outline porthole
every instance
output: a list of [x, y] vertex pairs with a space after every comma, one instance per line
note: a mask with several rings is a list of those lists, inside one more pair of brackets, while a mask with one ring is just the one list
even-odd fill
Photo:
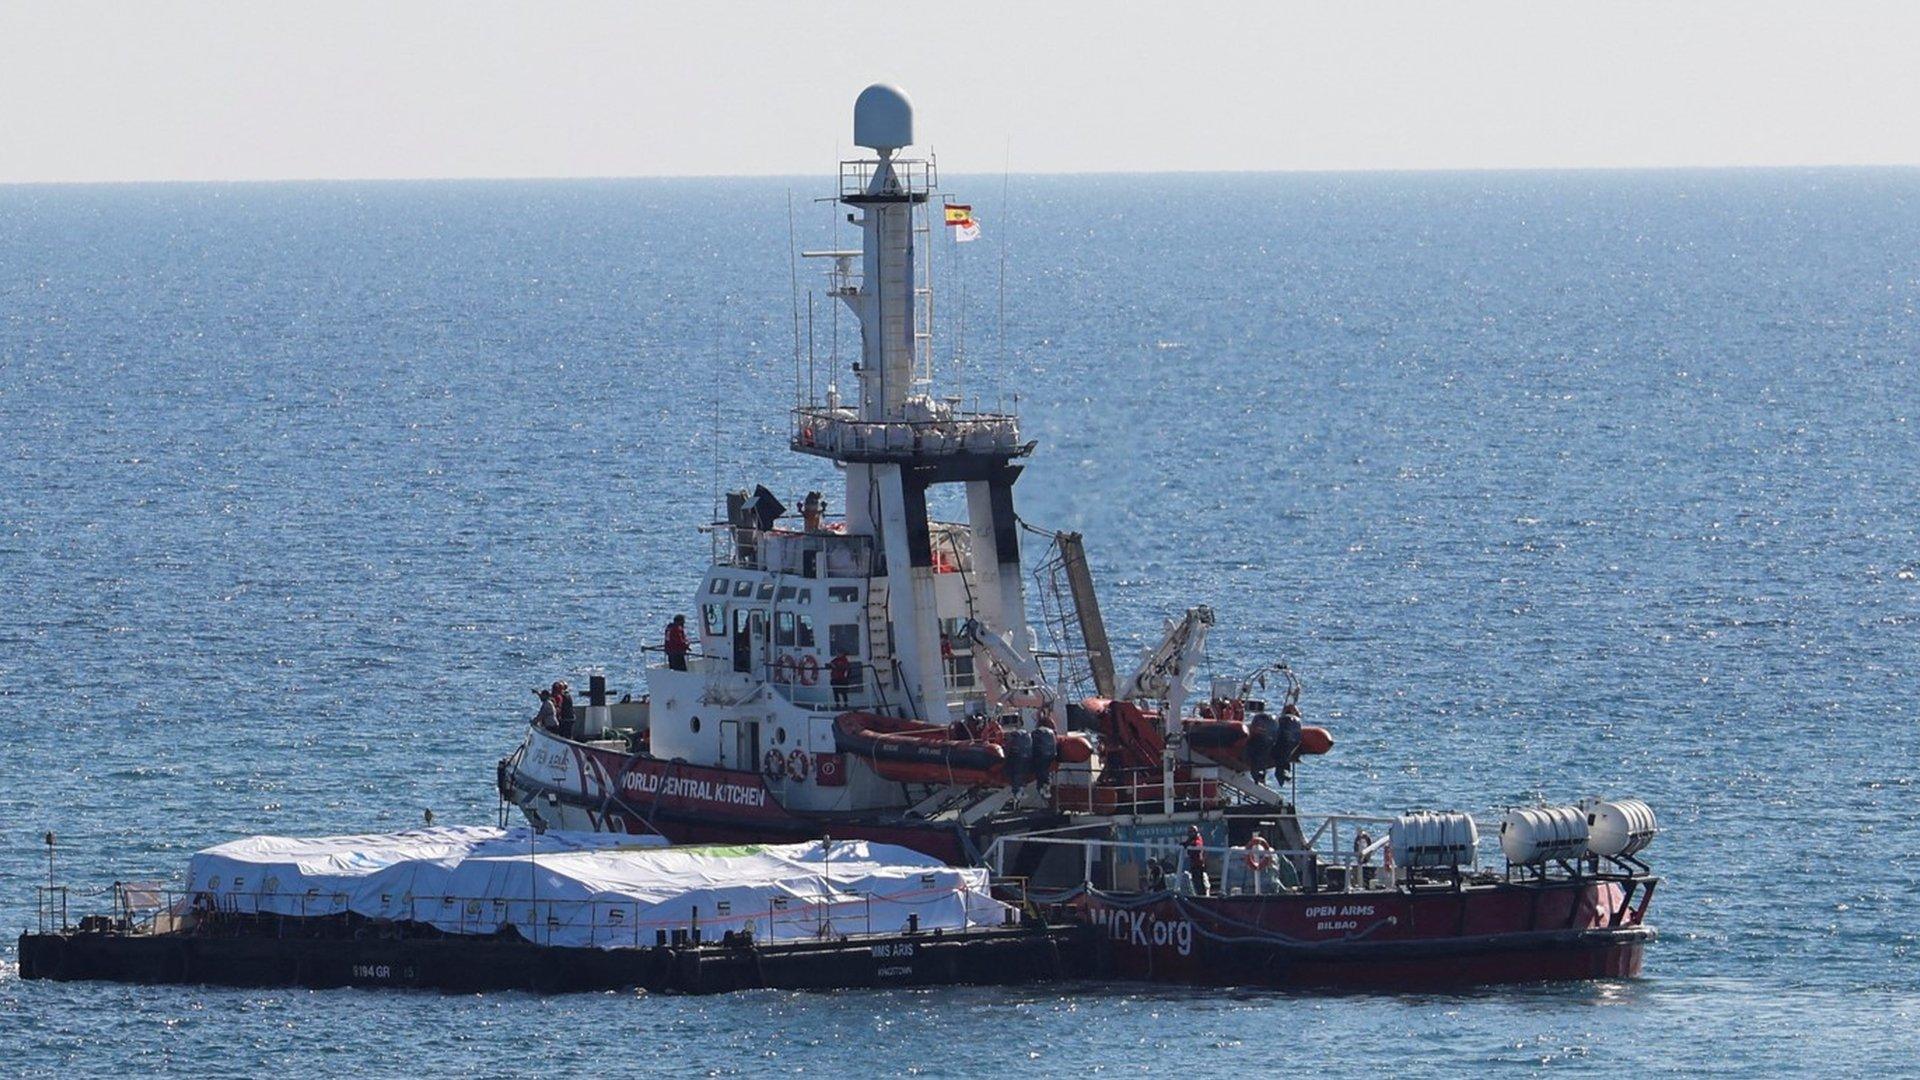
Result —
[[779, 745], [784, 745], [787, 740], [787, 734], [784, 727], [778, 727], [775, 733], [775, 742]]
[[691, 732], [696, 734], [700, 731], [701, 723], [699, 717], [695, 716], [690, 719], [689, 727]]

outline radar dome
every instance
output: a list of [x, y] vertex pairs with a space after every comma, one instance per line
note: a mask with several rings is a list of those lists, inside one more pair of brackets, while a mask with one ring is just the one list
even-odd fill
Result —
[[905, 92], [890, 84], [874, 84], [863, 90], [856, 100], [854, 114], [854, 143], [884, 154], [912, 145], [912, 104]]

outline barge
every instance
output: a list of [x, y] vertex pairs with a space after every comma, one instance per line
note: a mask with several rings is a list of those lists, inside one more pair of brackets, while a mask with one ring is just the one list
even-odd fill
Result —
[[767, 988], [805, 990], [974, 984], [1015, 984], [1097, 976], [1100, 948], [1090, 926], [1034, 925], [839, 937], [822, 940], [768, 943], [731, 931], [712, 941], [680, 936], [666, 944], [601, 949], [543, 945], [523, 940], [468, 939], [405, 923], [378, 927], [353, 919], [318, 920], [288, 927], [286, 920], [214, 920], [167, 932], [145, 932], [107, 923], [21, 935], [18, 954], [21, 978], [235, 986], [405, 988], [466, 992], [516, 989], [543, 993], [627, 989], [696, 994]]
[[544, 992], [628, 988], [701, 994], [752, 988], [810, 989], [1056, 980], [1095, 974], [1101, 953], [1092, 927], [1074, 922], [1052, 925], [992, 896], [986, 871], [954, 869], [917, 853], [842, 840], [783, 846], [668, 847], [624, 838], [496, 829], [431, 828], [396, 834], [302, 839], [257, 836], [196, 853], [181, 889], [115, 883], [112, 910], [68, 922], [64, 889], [42, 887], [41, 927], [19, 939], [22, 978], [300, 987], [385, 986], [462, 991], [524, 989]]

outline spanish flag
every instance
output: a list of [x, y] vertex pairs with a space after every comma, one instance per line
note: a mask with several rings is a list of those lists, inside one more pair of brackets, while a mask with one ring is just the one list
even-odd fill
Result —
[[947, 204], [945, 208], [945, 224], [954, 230], [953, 234], [956, 242], [968, 242], [978, 239], [980, 232], [977, 222], [973, 219], [970, 204]]

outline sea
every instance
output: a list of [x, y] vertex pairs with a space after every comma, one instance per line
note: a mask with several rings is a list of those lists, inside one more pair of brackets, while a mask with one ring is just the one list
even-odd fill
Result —
[[1303, 676], [1306, 719], [1330, 728], [1338, 746], [1301, 770], [1306, 811], [1501, 810], [1598, 794], [1645, 798], [1659, 813], [1652, 946], [1640, 979], [1436, 992], [1341, 994], [1116, 984], [718, 996], [266, 990], [22, 982], [13, 945], [50, 873], [84, 909], [114, 880], [179, 878], [192, 850], [252, 833], [330, 834], [497, 821], [494, 763], [518, 741], [537, 685], [604, 665], [617, 691], [639, 690], [640, 650], [693, 601], [717, 494], [764, 483], [783, 498], [842, 491], [829, 464], [787, 451], [788, 408], [846, 375], [858, 336], [799, 252], [856, 243], [826, 178], [0, 187], [0, 1069], [11, 1075], [912, 1075], [1453, 1076], [1554, 1072], [1912, 1075], [1920, 1049], [1920, 808], [1920, 172], [1910, 169], [945, 177], [983, 229], [974, 244], [929, 235], [939, 392], [1019, 411], [1037, 445], [1016, 494], [1026, 522], [1082, 532], [1118, 653], [1130, 659], [1190, 604], [1213, 606], [1212, 666], [1230, 675], [1283, 659]]

